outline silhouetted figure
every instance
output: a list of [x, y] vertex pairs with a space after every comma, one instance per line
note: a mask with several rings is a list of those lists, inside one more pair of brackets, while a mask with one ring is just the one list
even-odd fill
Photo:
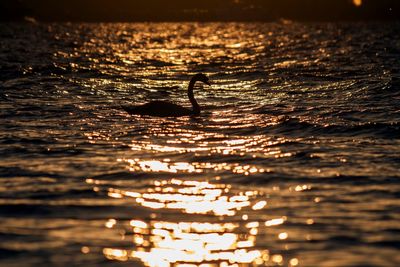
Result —
[[194, 75], [190, 81], [188, 89], [188, 96], [190, 101], [192, 105], [192, 109], [186, 108], [176, 104], [164, 101], [153, 101], [140, 106], [127, 107], [123, 107], [129, 114], [136, 115], [145, 115], [161, 117], [175, 117], [196, 115], [200, 115], [200, 107], [194, 97], [193, 90], [194, 86], [197, 81], [200, 81], [210, 86], [209, 80], [207, 76], [201, 73], [198, 74]]

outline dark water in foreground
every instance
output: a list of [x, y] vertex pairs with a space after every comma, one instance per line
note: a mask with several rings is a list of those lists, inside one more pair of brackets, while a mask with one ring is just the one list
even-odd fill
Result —
[[[307, 24], [287, 23], [253, 24], [150, 24], [1, 24], [0, 30], [0, 266], [7, 266], [202, 266], [397, 266], [400, 261], [400, 105], [400, 24]], [[212, 88], [197, 86], [196, 95], [205, 112], [195, 118], [152, 118], [129, 116], [120, 109], [120, 105], [141, 103], [157, 99], [186, 103], [187, 82], [195, 72], [205, 72], [213, 82]]]

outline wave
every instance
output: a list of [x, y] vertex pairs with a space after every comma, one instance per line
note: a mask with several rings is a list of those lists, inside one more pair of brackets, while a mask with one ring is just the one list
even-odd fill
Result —
[[284, 118], [278, 123], [272, 126], [268, 126], [263, 130], [265, 134], [269, 133], [280, 134], [291, 136], [323, 136], [362, 137], [376, 137], [388, 139], [400, 139], [400, 123], [396, 122], [390, 123], [376, 123], [370, 122], [354, 124], [355, 123], [343, 124], [326, 124], [328, 125], [315, 124], [295, 118]]

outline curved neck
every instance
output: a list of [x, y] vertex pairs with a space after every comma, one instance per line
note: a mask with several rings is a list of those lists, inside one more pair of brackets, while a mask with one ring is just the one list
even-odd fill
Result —
[[196, 82], [196, 80], [194, 79], [192, 79], [189, 84], [188, 91], [188, 96], [193, 108], [193, 113], [196, 114], [200, 114], [200, 107], [197, 102], [195, 98], [194, 99], [193, 89]]

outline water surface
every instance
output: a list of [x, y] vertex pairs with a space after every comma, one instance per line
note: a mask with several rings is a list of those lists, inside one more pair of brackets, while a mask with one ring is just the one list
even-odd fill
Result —
[[[0, 238], [0, 266], [7, 266], [194, 266], [396, 266], [400, 261], [400, 203], [399, 199], [400, 135], [399, 81], [400, 24], [369, 23], [365, 24], [304, 24], [284, 22], [264, 24], [250, 23], [165, 24], [147, 23], [125, 24], [0, 24]], [[185, 91], [191, 76], [198, 72], [206, 73], [214, 85], [210, 87], [198, 85], [195, 94], [203, 110], [200, 117], [160, 118], [130, 116], [121, 109], [121, 105], [144, 103], [153, 100], [169, 100], [189, 106]]]

